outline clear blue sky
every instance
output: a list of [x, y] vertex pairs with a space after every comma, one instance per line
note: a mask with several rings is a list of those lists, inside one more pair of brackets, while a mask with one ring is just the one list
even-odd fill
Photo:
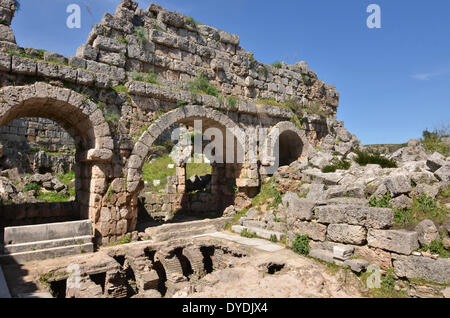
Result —
[[[411, 138], [418, 138], [425, 128], [434, 128], [450, 122], [450, 0], [420, 0], [340, 0], [278, 0], [160, 0], [155, 2], [170, 10], [174, 10], [192, 16], [198, 21], [240, 35], [242, 47], [254, 53], [257, 59], [268, 64], [281, 59], [289, 63], [304, 59], [323, 81], [336, 86], [341, 95], [338, 119], [345, 121], [345, 126], [365, 144], [378, 143], [402, 143]], [[76, 48], [85, 42], [92, 26], [100, 21], [105, 12], [113, 13], [120, 0], [20, 0], [22, 5], [12, 24], [19, 45], [50, 50], [69, 56], [75, 55]], [[69, 3], [78, 3], [82, 9], [82, 29], [67, 29], [65, 22], [67, 17], [66, 8]], [[381, 6], [382, 29], [368, 29], [366, 25], [366, 8], [372, 2]], [[140, 0], [140, 7], [147, 8], [151, 0]]]

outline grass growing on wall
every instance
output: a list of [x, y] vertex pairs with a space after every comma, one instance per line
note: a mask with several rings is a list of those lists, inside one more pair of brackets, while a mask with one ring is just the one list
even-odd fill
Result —
[[263, 205], [267, 203], [270, 200], [272, 200], [270, 206], [276, 208], [281, 202], [282, 198], [281, 194], [278, 190], [275, 182], [273, 178], [272, 178], [268, 181], [263, 183], [261, 187], [260, 193], [255, 197], [253, 198], [252, 203], [253, 207], [258, 208]]
[[165, 155], [156, 159], [151, 163], [146, 161], [143, 167], [143, 180], [152, 184], [154, 180], [160, 180], [160, 185], [152, 188], [157, 191], [164, 189], [167, 183], [167, 177], [174, 176], [176, 175], [176, 168], [170, 169], [168, 167], [169, 164], [174, 164], [174, 163], [169, 154]]
[[187, 163], [186, 166], [186, 178], [188, 179], [195, 175], [200, 176], [204, 176], [212, 173], [212, 167], [210, 164], [204, 163]]

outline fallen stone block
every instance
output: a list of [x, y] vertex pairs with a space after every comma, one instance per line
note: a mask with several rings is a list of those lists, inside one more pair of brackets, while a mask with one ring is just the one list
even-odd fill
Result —
[[391, 175], [386, 179], [385, 184], [385, 185], [391, 194], [391, 195], [396, 196], [409, 193], [412, 190], [411, 181], [409, 177], [405, 175], [401, 174], [396, 174], [398, 175]]
[[316, 249], [311, 249], [309, 255], [311, 257], [316, 258], [329, 263], [334, 263], [334, 259], [333, 254], [332, 252], [326, 250]]
[[334, 246], [333, 250], [333, 254], [334, 258], [343, 261], [345, 261], [351, 258], [352, 257], [354, 252], [354, 248], [350, 246]]
[[406, 231], [402, 230], [369, 230], [367, 238], [369, 246], [401, 254], [409, 255], [415, 250], [419, 248], [418, 236], [417, 232]]
[[450, 166], [448, 165], [442, 167], [435, 172], [435, 176], [439, 179], [438, 180], [445, 182], [450, 182]]
[[444, 166], [446, 162], [445, 157], [441, 154], [437, 152], [436, 152], [429, 156], [427, 161], [426, 164], [430, 171], [434, 173], [435, 172], [443, 166]]
[[422, 279], [433, 282], [444, 284], [450, 284], [450, 259], [446, 258], [438, 258], [436, 261], [430, 258], [418, 256], [411, 256], [397, 255], [393, 262], [396, 276], [403, 277], [411, 279], [416, 278]]
[[354, 272], [359, 273], [366, 269], [369, 265], [369, 262], [365, 260], [361, 259], [350, 259], [352, 260], [347, 260], [344, 262], [344, 266], [349, 267], [354, 271]]
[[440, 236], [437, 228], [434, 223], [430, 220], [424, 220], [418, 224], [414, 230], [418, 233], [418, 237], [420, 245], [423, 246], [428, 245], [433, 241], [440, 239]]

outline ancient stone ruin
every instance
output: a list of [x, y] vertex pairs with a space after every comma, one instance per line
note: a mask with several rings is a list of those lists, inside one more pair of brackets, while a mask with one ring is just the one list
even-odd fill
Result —
[[[365, 272], [371, 263], [386, 271], [393, 268], [397, 279], [420, 279], [441, 284], [427, 294], [449, 295], [450, 259], [443, 256], [449, 248], [449, 208], [450, 158], [438, 153], [427, 154], [419, 141], [411, 141], [408, 146], [382, 157], [396, 165], [388, 169], [375, 164], [358, 164], [356, 158], [364, 148], [336, 117], [340, 98], [335, 88], [322, 82], [306, 63], [266, 65], [255, 60], [253, 54], [241, 48], [239, 36], [198, 23], [194, 19], [153, 4], [146, 10], [138, 9], [135, 1], [123, 0], [113, 14], [106, 13], [72, 57], [33, 48], [21, 48], [16, 43], [14, 32], [10, 27], [15, 11], [15, 0], [1, 0], [0, 31], [0, 226], [4, 232], [4, 254], [19, 262], [95, 251], [91, 236], [98, 247], [137, 241], [149, 241], [144, 248], [127, 251], [110, 247], [100, 263], [84, 268], [81, 288], [68, 288], [63, 268], [54, 268], [44, 282], [64, 297], [134, 297], [189, 296], [193, 290], [188, 283], [203, 278], [214, 269], [227, 268], [226, 257], [248, 257], [246, 252], [219, 240], [213, 244], [203, 237], [182, 243], [171, 239], [219, 232], [224, 229], [277, 242], [294, 249], [299, 236], [308, 236], [311, 257], [348, 268], [357, 273]], [[241, 152], [243, 161], [210, 162], [210, 172], [203, 176], [188, 175], [188, 165], [183, 160], [169, 165], [174, 173], [161, 180], [146, 180], [147, 168], [153, 166], [177, 128], [188, 136], [203, 135], [200, 153], [208, 148], [207, 132], [213, 130], [225, 136], [223, 149], [213, 151], [234, 158]], [[430, 198], [433, 220], [415, 214], [410, 217], [422, 222], [398, 224], [414, 207]], [[271, 273], [289, 269], [288, 263], [262, 262], [262, 266]], [[178, 140], [169, 147], [189, 156], [199, 154]], [[423, 291], [403, 282], [398, 289], [420, 298]], [[42, 201], [41, 193], [64, 196], [65, 202]], [[428, 248], [432, 243], [443, 245], [442, 256]], [[75, 171], [66, 184], [58, 176]], [[327, 172], [337, 161], [348, 165]], [[336, 291], [322, 297], [346, 296]], [[266, 139], [259, 139], [258, 131], [264, 131]], [[261, 158], [252, 161], [255, 149]], [[196, 131], [196, 122], [201, 122], [200, 131]]]

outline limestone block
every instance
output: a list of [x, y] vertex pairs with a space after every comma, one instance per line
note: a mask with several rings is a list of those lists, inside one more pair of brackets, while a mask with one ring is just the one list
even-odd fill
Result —
[[410, 178], [406, 175], [402, 174], [399, 174], [395, 175], [391, 175], [386, 179], [385, 184], [391, 195], [396, 196], [409, 193], [412, 189], [411, 182]]
[[315, 204], [315, 202], [304, 198], [300, 198], [296, 193], [291, 192], [287, 192], [282, 199], [282, 203], [285, 208], [287, 213], [288, 213], [288, 217], [293, 217], [294, 219], [298, 219], [303, 221], [306, 220], [312, 220], [314, 214], [313, 211]]
[[447, 165], [442, 167], [435, 172], [435, 176], [441, 181], [446, 182], [450, 182], [450, 165]]
[[418, 256], [411, 256], [398, 255], [395, 258], [393, 263], [396, 275], [400, 277], [413, 278], [418, 278], [443, 284], [450, 284], [450, 259], [446, 258], [439, 258], [436, 260], [430, 258]]
[[355, 225], [341, 224], [330, 224], [328, 227], [327, 236], [329, 239], [335, 242], [350, 244], [360, 245], [365, 243], [367, 235], [367, 231], [364, 227]]
[[418, 224], [415, 229], [415, 230], [418, 234], [418, 236], [419, 242], [421, 246], [425, 246], [430, 244], [433, 241], [440, 239], [440, 236], [438, 230], [435, 225], [431, 220], [424, 220]]
[[381, 248], [381, 249], [401, 254], [409, 255], [410, 254], [419, 247], [418, 236], [417, 232], [406, 231], [400, 230], [369, 230], [368, 235], [368, 244], [370, 247]]
[[324, 225], [312, 222], [295, 222], [294, 225], [295, 233], [297, 233], [303, 235], [308, 235], [312, 240], [321, 241], [325, 241], [326, 237], [327, 227]]
[[0, 40], [3, 41], [14, 43], [16, 43], [16, 41], [15, 36], [13, 31], [8, 25], [0, 24]]
[[436, 152], [429, 156], [427, 161], [426, 164], [430, 171], [434, 173], [435, 172], [447, 163], [445, 162], [446, 158], [441, 154], [437, 152]]
[[119, 53], [126, 53], [126, 49], [127, 45], [115, 39], [99, 35], [94, 41], [93, 43], [93, 47], [98, 49], [101, 50]]
[[37, 67], [36, 63], [35, 61], [31, 59], [18, 56], [13, 56], [12, 59], [12, 71], [19, 74], [34, 75], [36, 75]]
[[87, 44], [83, 44], [77, 49], [76, 54], [77, 57], [82, 58], [88, 60], [97, 60], [97, 55], [98, 57], [99, 52], [98, 48], [95, 48]]

